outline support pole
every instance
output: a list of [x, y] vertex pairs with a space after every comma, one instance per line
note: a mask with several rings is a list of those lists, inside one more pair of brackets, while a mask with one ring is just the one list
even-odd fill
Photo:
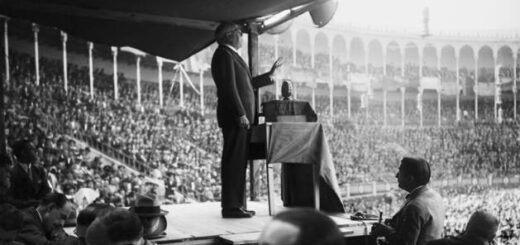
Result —
[[500, 92], [500, 79], [499, 75], [501, 66], [498, 65], [497, 59], [498, 58], [493, 55], [494, 65], [494, 102], [493, 106], [494, 114], [494, 121], [496, 122], [500, 121], [498, 119], [498, 107]]
[[[405, 126], [405, 94], [406, 88], [404, 87], [400, 87], [401, 97], [401, 127], [404, 128]], [[402, 79], [405, 79], [405, 58], [406, 52], [405, 54], [405, 49], [401, 49], [401, 75]], [[419, 59], [419, 63], [421, 63], [421, 62]], [[421, 72], [420, 70], [419, 73]]]
[[200, 93], [200, 112], [203, 117], [205, 114], [204, 96], [204, 71], [202, 68], [199, 73], [200, 83], [199, 87]]
[[[279, 56], [278, 43], [278, 35], [275, 35], [274, 38], [274, 55], [275, 60], [277, 60]], [[275, 98], [276, 100], [280, 98], [280, 90], [279, 79], [276, 79], [275, 82]]]
[[[316, 108], [315, 92], [316, 88], [314, 87], [312, 87], [312, 95], [311, 93], [312, 99], [311, 97], [312, 103], [312, 107], [315, 108]], [[316, 86], [316, 84], [313, 85]]]
[[475, 101], [475, 119], [477, 122], [478, 118], [478, 98], [479, 90], [478, 73], [478, 53], [475, 58], [475, 72], [474, 83]]
[[[8, 42], [8, 18], [4, 16], [4, 45], [5, 67], [5, 82], [0, 83], [0, 98], [4, 98], [5, 90], [5, 85], [9, 85], [10, 75], [9, 61]], [[4, 99], [0, 99], [0, 154], [6, 154], [6, 146], [7, 144], [5, 130], [5, 104]]]
[[32, 28], [34, 36], [34, 46], [35, 56], [34, 54], [35, 62], [35, 81], [37, 86], [41, 85], [40, 84], [39, 67], [39, 52], [38, 37], [39, 27], [37, 24], [33, 23], [32, 26]]
[[[251, 22], [247, 25], [249, 26], [248, 39], [248, 56], [250, 72], [253, 77], [259, 74], [258, 68], [259, 69], [259, 32], [258, 33], [259, 24], [257, 23]], [[259, 166], [254, 164], [254, 161], [249, 161], [249, 165], [250, 167], [249, 172], [250, 176], [250, 196], [251, 200], [257, 200], [257, 191], [258, 187], [255, 183], [256, 176], [259, 175]], [[261, 100], [260, 93], [260, 89], [257, 89], [254, 91], [255, 95], [255, 111], [254, 124], [258, 124], [258, 115], [260, 110]]]
[[183, 108], [184, 108], [184, 78], [182, 72], [183, 67], [182, 64], [179, 64], [178, 68], [180, 85], [180, 107]]
[[65, 92], [68, 92], [68, 82], [67, 59], [67, 33], [61, 31], [62, 44], [63, 54], [63, 79]]
[[[369, 117], [369, 107], [370, 109], [369, 103], [371, 91], [371, 86], [368, 86], [368, 88], [366, 96], [366, 106], [365, 115], [365, 119], [368, 123]], [[369, 75], [368, 66], [368, 51], [365, 51], [365, 62], [364, 66], [365, 70], [365, 75], [368, 79]], [[367, 82], [370, 84], [370, 81]]]
[[117, 62], [118, 48], [116, 47], [111, 47], [112, 54], [113, 58], [113, 74], [114, 92], [114, 99], [117, 100], [119, 99], [118, 82], [118, 69]]
[[441, 100], [442, 96], [441, 92], [442, 88], [442, 81], [440, 73], [441, 67], [441, 62], [440, 55], [436, 55], [437, 57], [437, 72], [439, 81], [439, 85], [437, 89], [437, 102], [438, 120], [438, 126], [440, 127], [442, 122], [441, 115]]
[[89, 42], [91, 41], [87, 42], [88, 47], [89, 61], [89, 72], [90, 90], [90, 98], [93, 99], [94, 99], [94, 85], [93, 66], [93, 58], [92, 53], [94, 45], [93, 42]]
[[141, 79], [140, 64], [141, 56], [136, 56], [136, 73], [137, 91], [137, 100], [138, 105], [141, 105]]
[[158, 82], [159, 98], [159, 102], [160, 108], [163, 108], [163, 76], [162, 72], [163, 62], [161, 58], [157, 57], [156, 59], [158, 68]]
[[[10, 81], [10, 69], [9, 54], [8, 35], [8, 20], [10, 20], [6, 17], [4, 17], [4, 48], [5, 68], [5, 84], [8, 85], [9, 85]], [[4, 149], [6, 148], [1, 148]]]
[[[387, 126], [387, 88], [386, 84], [384, 85], [383, 86], [383, 114], [384, 118], [383, 123], [384, 126]], [[383, 76], [386, 80], [387, 74], [387, 69], [386, 58], [387, 54], [386, 49], [385, 47], [383, 50]]]
[[405, 125], [405, 87], [401, 87], [400, 89], [401, 95], [401, 125], [403, 129]]
[[384, 89], [383, 92], [383, 104], [384, 120], [383, 125], [386, 126], [387, 126], [387, 90], [386, 88], [382, 88]]
[[334, 90], [333, 79], [332, 72], [333, 74], [333, 69], [332, 64], [333, 66], [332, 51], [331, 45], [329, 42], [329, 86], [330, 98], [329, 102], [331, 122], [333, 122], [334, 115], [333, 104], [333, 99], [334, 101], [333, 94]]
[[351, 109], [351, 89], [350, 72], [350, 68], [351, 68], [349, 64], [347, 66], [347, 98], [348, 106], [347, 111], [348, 119], [351, 120], [352, 120]]
[[513, 117], [516, 122], [517, 116], [517, 71], [518, 57], [518, 53], [515, 51], [513, 54], [513, 90], [514, 102], [513, 106], [514, 108], [514, 112]]
[[438, 88], [437, 91], [437, 101], [438, 117], [438, 125], [440, 128], [442, 124], [442, 120], [441, 111], [442, 111], [441, 104], [442, 95], [441, 92], [441, 88]]
[[457, 123], [460, 122], [461, 118], [460, 101], [460, 83], [459, 79], [460, 73], [459, 68], [460, 70], [459, 63], [459, 58], [457, 54], [456, 55], [456, 82], [456, 121]]
[[423, 109], [422, 99], [424, 91], [425, 90], [419, 89], [419, 93], [417, 97], [417, 103], [419, 111], [420, 117], [420, 127], [422, 127], [424, 126]]

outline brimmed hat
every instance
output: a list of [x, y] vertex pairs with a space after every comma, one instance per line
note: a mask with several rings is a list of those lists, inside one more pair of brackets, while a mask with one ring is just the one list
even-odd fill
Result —
[[156, 196], [150, 195], [137, 195], [134, 206], [129, 209], [132, 213], [133, 212], [142, 219], [145, 218], [158, 218], [156, 222], [152, 225], [148, 225], [143, 222], [143, 229], [144, 227], [143, 237], [146, 239], [152, 239], [161, 237], [165, 235], [165, 231], [167, 226], [167, 222], [165, 216], [169, 212], [160, 209], [160, 203]]
[[145, 195], [138, 194], [134, 203], [134, 206], [131, 207], [130, 210], [138, 215], [138, 216], [145, 217], [163, 216], [169, 213], [167, 211], [160, 209], [160, 203], [158, 199], [154, 196], [149, 194]]

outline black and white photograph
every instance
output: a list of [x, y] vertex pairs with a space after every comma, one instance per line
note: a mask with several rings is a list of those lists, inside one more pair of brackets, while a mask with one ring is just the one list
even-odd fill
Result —
[[0, 245], [245, 245], [520, 245], [520, 97], [520, 0], [245, 0], [0, 0], [0, 129]]

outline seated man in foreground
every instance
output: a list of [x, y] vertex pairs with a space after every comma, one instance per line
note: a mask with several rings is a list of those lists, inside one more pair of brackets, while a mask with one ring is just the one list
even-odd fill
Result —
[[429, 245], [483, 245], [494, 244], [493, 240], [495, 237], [500, 223], [498, 219], [490, 213], [483, 211], [477, 211], [472, 214], [467, 224], [465, 232], [461, 235], [456, 237], [451, 237], [432, 241], [427, 244]]
[[429, 163], [425, 160], [421, 158], [404, 157], [401, 161], [398, 173], [396, 175], [398, 182], [398, 186], [409, 193], [403, 206], [392, 218], [384, 224], [376, 223], [373, 225], [371, 234], [375, 236], [384, 236], [390, 245], [423, 245], [432, 240], [439, 239], [443, 231], [445, 211], [444, 205], [441, 196], [427, 185], [430, 181], [431, 172]]

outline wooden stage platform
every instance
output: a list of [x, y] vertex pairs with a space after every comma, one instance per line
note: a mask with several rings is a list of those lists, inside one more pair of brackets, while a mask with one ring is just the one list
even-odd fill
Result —
[[[250, 202], [248, 204], [248, 209], [255, 210], [256, 214], [253, 218], [241, 219], [223, 219], [221, 216], [220, 202], [212, 202], [187, 204], [165, 205], [161, 206], [162, 209], [170, 212], [166, 217], [168, 223], [165, 237], [153, 241], [159, 244], [255, 244], [260, 233], [264, 226], [269, 222], [271, 218], [268, 214], [268, 207], [267, 202]], [[330, 216], [338, 225], [341, 231], [348, 237], [354, 237], [366, 235], [369, 231], [373, 221], [352, 221], [349, 214], [331, 214]], [[276, 211], [283, 211], [284, 207], [278, 206]]]

